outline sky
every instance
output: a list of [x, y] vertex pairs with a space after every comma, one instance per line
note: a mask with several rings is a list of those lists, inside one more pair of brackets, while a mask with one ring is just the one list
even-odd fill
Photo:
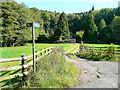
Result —
[[55, 11], [60, 12], [64, 12], [69, 14], [70, 13], [77, 13], [89, 11], [91, 8], [92, 10], [92, 6], [96, 7], [95, 8], [95, 10], [99, 10], [103, 8], [114, 8], [118, 7], [118, 3], [120, 0], [16, 0], [19, 4], [23, 2], [30, 8], [35, 7], [39, 9], [40, 10]]

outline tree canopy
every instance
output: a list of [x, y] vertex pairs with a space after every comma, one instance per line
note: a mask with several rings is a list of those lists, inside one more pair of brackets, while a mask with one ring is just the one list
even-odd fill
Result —
[[[60, 13], [55, 11], [56, 12], [52, 12], [45, 10], [40, 10], [34, 7], [35, 8], [28, 8], [24, 3], [20, 4], [16, 3], [14, 0], [10, 0], [13, 2], [1, 2], [0, 7], [0, 12], [2, 16], [3, 17], [0, 17], [0, 25], [2, 36], [1, 34], [2, 39], [0, 41], [2, 44], [2, 46], [13, 46], [24, 45], [28, 42], [31, 42], [31, 28], [26, 27], [26, 23], [29, 23], [33, 21], [40, 24], [40, 27], [35, 29], [36, 42], [40, 42], [51, 43], [55, 42], [59, 40], [64, 40], [72, 38], [77, 38], [76, 33], [77, 31], [77, 36], [79, 34], [78, 32], [82, 30], [83, 32], [84, 30], [83, 40], [84, 42], [105, 43], [120, 43], [120, 24], [120, 7], [112, 9], [110, 8], [106, 8], [99, 10], [95, 10], [95, 9], [94, 5], [91, 10], [87, 12], [80, 13], [66, 14], [64, 12]], [[78, 42], [82, 40], [81, 39], [77, 39]]]

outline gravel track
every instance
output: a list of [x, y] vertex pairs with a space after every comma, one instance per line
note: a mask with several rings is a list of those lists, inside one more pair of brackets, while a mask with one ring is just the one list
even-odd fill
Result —
[[66, 60], [71, 62], [75, 64], [75, 66], [77, 66], [80, 70], [80, 74], [79, 79], [80, 77], [80, 82], [82, 82], [82, 84], [74, 87], [75, 88], [118, 88], [118, 74], [119, 76], [118, 69], [118, 62], [112, 62], [96, 61], [90, 61], [86, 59], [80, 59], [79, 57], [79, 60], [77, 60], [69, 58], [66, 55]]

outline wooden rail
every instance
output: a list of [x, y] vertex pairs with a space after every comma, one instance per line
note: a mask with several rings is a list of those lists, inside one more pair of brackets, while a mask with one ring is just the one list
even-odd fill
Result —
[[[10, 58], [0, 59], [0, 63], [3, 62], [4, 62], [17, 61], [19, 61], [23, 59], [20, 57], [18, 58]], [[40, 51], [34, 54], [36, 55], [43, 52], [43, 51], [54, 48], [52, 47], [48, 48], [47, 48]], [[26, 59], [28, 59], [32, 57], [32, 54], [28, 56], [23, 57]]]
[[[22, 77], [23, 76], [22, 72], [21, 74], [16, 74], [7, 76], [1, 77], [0, 76], [0, 81], [4, 81], [5, 80], [14, 78], [18, 77]], [[26, 75], [28, 75], [29, 71], [23, 73]]]
[[[25, 69], [33, 65], [33, 61], [28, 62], [30, 63], [25, 64], [24, 62], [28, 59], [32, 57], [32, 55], [27, 56], [23, 56], [23, 55], [19, 58], [12, 58], [8, 59], [10, 58], [6, 59], [0, 59], [0, 63], [5, 62], [12, 62], [10, 61], [14, 62], [12, 61], [17, 61], [21, 60], [22, 61], [22, 65], [10, 67], [2, 68], [0, 68], [0, 72], [11, 71], [22, 69], [22, 73], [18, 74], [9, 75], [9, 76], [0, 77], [0, 81], [4, 81], [5, 80], [14, 78], [19, 77], [23, 77], [25, 75], [29, 75], [27, 74], [31, 71], [25, 71]], [[50, 48], [47, 48], [35, 53], [36, 58], [35, 62], [36, 61], [45, 56], [46, 55], [47, 55], [52, 51], [53, 47], [48, 47]], [[41, 56], [38, 56], [39, 53]], [[41, 53], [45, 52], [44, 53], [44, 54]]]
[[[83, 52], [88, 52], [88, 51], [91, 51], [94, 50], [94, 52], [96, 52], [96, 53], [99, 52], [99, 51], [96, 50], [101, 50], [101, 54], [103, 52], [109, 51], [107, 49], [109, 46], [108, 47], [90, 47], [90, 46], [81, 46], [79, 47], [79, 51], [80, 53], [83, 53]], [[115, 56], [114, 56], [115, 58], [120, 58], [120, 56], [116, 56], [120, 54], [119, 51], [120, 51], [120, 47], [115, 47], [117, 50], [115, 50], [115, 52], [113, 54], [115, 54]], [[117, 51], [117, 52], [116, 52]]]
[[[83, 47], [87, 49], [85, 50], [90, 50], [95, 49], [93, 50], [98, 50], [98, 49], [103, 51], [107, 51], [107, 48], [109, 47], [94, 47], [88, 46], [84, 47], [84, 46]], [[114, 47], [118, 50], [114, 50], [116, 51], [120, 51], [120, 47]], [[114, 54], [120, 54], [119, 52], [115, 52]], [[81, 48], [82, 49], [80, 46], [79, 49]]]

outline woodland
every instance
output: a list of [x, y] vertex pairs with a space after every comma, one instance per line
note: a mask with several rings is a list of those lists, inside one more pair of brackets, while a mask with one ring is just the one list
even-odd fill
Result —
[[81, 11], [77, 13], [67, 14], [63, 12], [62, 13], [55, 11], [53, 12], [45, 10], [40, 10], [35, 7], [31, 8], [28, 8], [24, 3], [18, 4], [18, 3], [14, 1], [15, 2], [1, 2], [0, 7], [1, 11], [0, 9], [1, 16], [0, 18], [1, 38], [0, 42], [2, 46], [3, 47], [7, 47], [22, 46], [27, 44], [25, 43], [29, 43], [32, 42], [32, 38], [31, 32], [32, 32], [30, 27], [26, 27], [26, 24], [31, 22], [33, 21], [40, 24], [40, 26], [39, 28], [35, 28], [35, 37], [36, 43], [51, 43], [62, 42], [60, 41], [66, 42], [70, 40], [71, 39], [76, 39], [76, 42], [80, 42], [82, 41], [86, 43], [109, 43], [120, 44], [120, 7], [114, 8], [104, 8], [100, 10], [95, 10], [95, 6], [91, 7], [91, 10], [90, 10], [86, 12], [81, 12]]

